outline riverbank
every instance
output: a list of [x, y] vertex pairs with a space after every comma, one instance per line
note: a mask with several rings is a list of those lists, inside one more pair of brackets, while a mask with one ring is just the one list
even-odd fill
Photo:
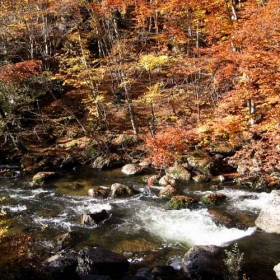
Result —
[[[1, 149], [0, 176], [9, 178], [30, 175], [34, 175], [38, 172], [43, 171], [53, 171], [58, 172], [61, 170], [74, 169], [80, 166], [88, 166], [96, 170], [109, 169], [123, 166], [127, 163], [131, 163], [140, 164], [144, 163], [154, 170], [164, 170], [168, 166], [153, 166], [153, 155], [148, 153], [144, 141], [134, 142], [130, 136], [123, 134], [117, 135], [104, 135], [98, 140], [86, 136], [70, 138], [63, 137], [54, 144], [49, 145], [43, 140], [37, 143], [33, 141], [26, 140], [25, 150], [16, 149], [10, 144], [6, 143]], [[254, 157], [248, 158], [248, 152], [245, 153], [243, 148], [235, 152], [223, 149], [213, 151], [208, 147], [197, 148], [193, 147], [180, 156], [180, 162], [189, 172], [192, 180], [207, 180], [212, 177], [220, 175], [225, 178], [221, 180], [235, 181], [239, 186], [252, 188], [252, 190], [269, 191], [280, 187], [280, 173], [278, 167], [280, 161], [270, 163], [268, 158], [264, 168], [256, 164]]]

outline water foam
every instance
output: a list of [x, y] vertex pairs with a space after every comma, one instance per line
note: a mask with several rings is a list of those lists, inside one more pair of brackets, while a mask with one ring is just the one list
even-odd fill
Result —
[[78, 206], [75, 209], [75, 211], [82, 214], [85, 213], [92, 213], [102, 211], [103, 209], [108, 211], [112, 209], [112, 206], [108, 203], [101, 203], [97, 204], [90, 204]]
[[19, 205], [12, 206], [10, 205], [2, 206], [2, 210], [9, 212], [21, 212], [27, 210], [27, 206], [25, 205], [17, 204]]
[[224, 189], [226, 190], [218, 191], [220, 192], [227, 196], [230, 200], [230, 205], [232, 208], [236, 208], [239, 210], [245, 210], [253, 213], [257, 213], [268, 203], [270, 198], [270, 194], [268, 193], [263, 192], [261, 193], [251, 192], [240, 190], [230, 190]]
[[139, 211], [138, 217], [141, 221], [143, 228], [152, 234], [161, 237], [164, 241], [186, 244], [190, 246], [199, 245], [213, 245], [222, 246], [227, 244], [230, 242], [252, 234], [255, 230], [255, 228], [249, 228], [246, 230], [242, 230], [235, 228], [228, 228], [221, 226], [215, 224], [206, 209], [194, 210], [185, 209], [181, 210], [165, 210], [153, 207], [150, 207]]

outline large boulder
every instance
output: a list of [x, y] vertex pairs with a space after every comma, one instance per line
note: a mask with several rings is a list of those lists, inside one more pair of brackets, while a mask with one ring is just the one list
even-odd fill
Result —
[[269, 233], [275, 233], [280, 234], [280, 192], [279, 190], [275, 190], [270, 193], [270, 199], [261, 211], [258, 217], [255, 222], [256, 226], [257, 226], [265, 231]]
[[187, 157], [187, 161], [190, 166], [194, 169], [199, 171], [204, 174], [209, 175], [211, 175], [213, 171], [214, 167], [214, 163], [210, 156], [206, 153], [202, 151], [198, 150], [197, 150], [193, 152]]
[[87, 247], [78, 252], [78, 265], [76, 270], [79, 276], [83, 279], [91, 275], [107, 275], [114, 279], [119, 279], [129, 272], [129, 263], [125, 257], [119, 254], [102, 248], [94, 247]]
[[195, 246], [188, 251], [185, 255], [182, 260], [181, 268], [183, 272], [187, 279], [199, 279], [204, 280], [213, 279], [218, 280], [223, 279], [223, 273], [225, 269], [223, 261], [223, 249], [219, 247], [215, 246]]
[[61, 279], [65, 279], [78, 280], [80, 279], [76, 271], [77, 264], [78, 264], [77, 258], [77, 254], [78, 253], [73, 250], [65, 250], [67, 251], [62, 251], [59, 253], [49, 258], [43, 263], [44, 269], [46, 273], [50, 275], [50, 279], [57, 279], [57, 280]]
[[87, 225], [94, 226], [99, 224], [103, 221], [109, 218], [109, 215], [106, 210], [102, 209], [104, 210], [98, 212], [87, 214], [83, 214], [82, 216], [81, 223]]
[[166, 174], [167, 175], [177, 180], [186, 181], [190, 181], [191, 177], [191, 176], [190, 172], [181, 165], [176, 165], [172, 167], [170, 167], [165, 170]]

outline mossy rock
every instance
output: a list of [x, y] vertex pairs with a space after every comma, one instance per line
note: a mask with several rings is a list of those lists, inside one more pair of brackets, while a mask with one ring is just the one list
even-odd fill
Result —
[[40, 172], [36, 174], [35, 174], [32, 179], [32, 182], [36, 184], [42, 184], [51, 179], [55, 178], [58, 174], [59, 173], [54, 172]]
[[167, 185], [167, 186], [161, 189], [159, 193], [159, 197], [164, 198], [166, 198], [171, 199], [176, 193], [176, 189], [170, 185]]
[[165, 174], [175, 179], [176, 180], [186, 181], [190, 181], [191, 180], [191, 176], [190, 172], [181, 165], [175, 165], [175, 166], [167, 168], [165, 172], [167, 173]]
[[218, 204], [226, 200], [227, 197], [223, 194], [219, 193], [211, 193], [206, 195], [201, 198], [201, 202], [202, 202], [207, 205], [213, 206]]
[[176, 196], [172, 197], [168, 204], [169, 208], [174, 209], [192, 208], [197, 201], [194, 199], [190, 197], [186, 196]]
[[207, 182], [211, 179], [206, 175], [202, 174], [198, 174], [192, 177], [194, 178], [192, 178], [194, 181], [199, 183], [203, 182]]
[[214, 166], [214, 164], [210, 156], [206, 153], [202, 151], [198, 150], [193, 152], [187, 157], [188, 164], [193, 168], [199, 171], [204, 174], [209, 175], [213, 172]]

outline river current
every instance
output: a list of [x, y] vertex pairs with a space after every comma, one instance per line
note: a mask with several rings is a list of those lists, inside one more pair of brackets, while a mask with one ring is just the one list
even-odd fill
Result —
[[[142, 181], [140, 176], [127, 176], [118, 169], [107, 171], [98, 171], [84, 167], [77, 170], [63, 173], [59, 179], [45, 186], [36, 187], [31, 184], [31, 179], [12, 181], [0, 181], [0, 197], [6, 197], [2, 209], [13, 222], [10, 227], [10, 233], [24, 232], [34, 235], [40, 244], [47, 249], [51, 247], [56, 236], [68, 232], [77, 232], [74, 246], [78, 249], [88, 245], [97, 245], [124, 254], [130, 262], [140, 267], [150, 267], [160, 264], [165, 264], [170, 258], [181, 257], [194, 245], [209, 245], [226, 246], [237, 242], [240, 250], [244, 254], [244, 261], [243, 270], [251, 280], [270, 279], [277, 279], [273, 267], [280, 262], [280, 237], [275, 234], [268, 234], [255, 227], [254, 222], [262, 208], [268, 202], [269, 193], [258, 193], [238, 188], [232, 184], [223, 184], [219, 192], [227, 196], [226, 202], [217, 207], [208, 208], [201, 204], [196, 209], [169, 210], [167, 201], [158, 197], [160, 186], [153, 186], [150, 192], [145, 192], [145, 185]], [[112, 183], [122, 183], [134, 188], [139, 193], [129, 198], [106, 199], [89, 197], [87, 193], [87, 189], [102, 186], [110, 187]], [[110, 218], [97, 227], [84, 226], [79, 222], [82, 215], [103, 209], [109, 213]], [[210, 183], [203, 184], [191, 182], [177, 186], [183, 193], [198, 198], [208, 193]]]

